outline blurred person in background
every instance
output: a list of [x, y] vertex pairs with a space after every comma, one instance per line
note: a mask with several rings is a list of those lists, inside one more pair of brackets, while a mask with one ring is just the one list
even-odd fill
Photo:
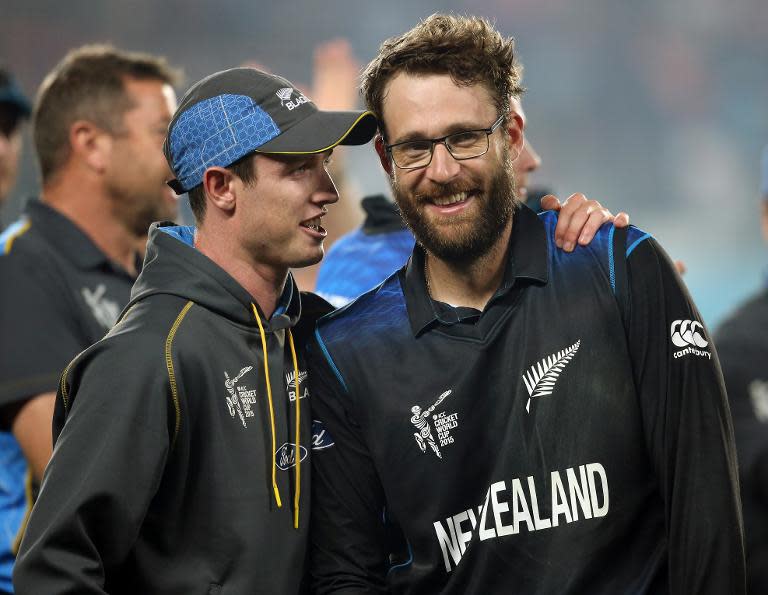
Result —
[[[317, 293], [337, 307], [344, 305], [365, 291], [377, 285], [405, 263], [413, 250], [414, 237], [401, 217], [394, 202], [383, 194], [363, 198], [361, 205], [366, 215], [363, 225], [358, 229], [338, 239], [320, 265], [316, 288]], [[601, 224], [611, 219], [610, 214], [596, 201], [587, 201], [583, 194], [574, 194], [565, 201], [561, 209], [559, 201], [553, 196], [542, 197], [541, 193], [536, 196], [534, 205], [528, 201], [528, 176], [541, 166], [541, 158], [527, 138], [520, 155], [512, 164], [517, 185], [517, 191], [521, 201], [526, 202], [535, 210], [539, 208], [560, 210], [557, 232], [557, 243], [568, 252], [572, 251], [577, 243], [583, 245], [588, 244]], [[520, 100], [514, 97], [510, 99], [511, 109], [519, 115], [525, 126], [526, 118]], [[629, 221], [625, 213], [619, 213], [613, 223], [618, 227], [625, 227]], [[580, 226], [584, 222], [584, 229], [577, 235], [578, 227], [569, 228], [568, 224], [575, 213]]]
[[[29, 117], [31, 108], [28, 100], [19, 87], [10, 72], [0, 67], [0, 209], [8, 198], [15, 182], [22, 145], [22, 125]], [[0, 230], [2, 225], [0, 220]]]
[[69, 52], [41, 83], [33, 111], [33, 140], [42, 180], [41, 199], [29, 201], [20, 220], [10, 225], [0, 237], [0, 427], [1, 484], [0, 489], [0, 555], [3, 561], [2, 588], [10, 591], [10, 565], [24, 526], [24, 518], [52, 451], [51, 425], [58, 379], [65, 366], [76, 354], [103, 337], [127, 302], [140, 265], [142, 241], [151, 222], [173, 214], [176, 198], [165, 183], [171, 174], [161, 148], [176, 101], [173, 88], [178, 76], [163, 59], [144, 54], [123, 52], [108, 46], [86, 46]]
[[[731, 314], [716, 331], [715, 340], [730, 401], [738, 456], [744, 517], [747, 560], [747, 588], [750, 595], [768, 594], [768, 282], [767, 276], [762, 288]], [[768, 145], [762, 152], [761, 167], [760, 203], [762, 233], [768, 243]]]

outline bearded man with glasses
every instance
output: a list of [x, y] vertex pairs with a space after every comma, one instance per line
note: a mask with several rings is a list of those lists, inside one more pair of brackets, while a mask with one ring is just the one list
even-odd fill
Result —
[[313, 414], [325, 440], [313, 457], [313, 503], [310, 564], [314, 593], [573, 594], [659, 593], [744, 594], [743, 533], [731, 421], [717, 357], [699, 314], [667, 255], [650, 235], [634, 227], [603, 226], [590, 244], [566, 253], [555, 245], [556, 213], [533, 214], [517, 198], [512, 164], [523, 148], [524, 122], [509, 101], [523, 93], [513, 43], [481, 18], [433, 15], [401, 36], [385, 41], [364, 74], [363, 90], [368, 106], [380, 119], [376, 148], [400, 210], [418, 242], [407, 265], [374, 289], [319, 322], [311, 350]]

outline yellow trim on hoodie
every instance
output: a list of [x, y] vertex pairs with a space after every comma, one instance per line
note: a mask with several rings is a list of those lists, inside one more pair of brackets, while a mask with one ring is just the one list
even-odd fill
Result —
[[180, 312], [173, 324], [170, 330], [165, 343], [165, 358], [176, 417], [175, 422], [174, 432], [171, 443], [171, 450], [174, 448], [177, 437], [179, 433], [181, 421], [181, 413], [179, 397], [172, 357], [172, 344], [176, 333], [181, 323], [189, 310], [195, 303], [190, 300], [185, 305]]

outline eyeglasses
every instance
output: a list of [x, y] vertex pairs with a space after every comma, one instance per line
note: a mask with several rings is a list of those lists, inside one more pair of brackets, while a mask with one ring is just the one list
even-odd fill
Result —
[[438, 138], [407, 141], [386, 146], [385, 149], [396, 166], [401, 169], [416, 169], [428, 166], [432, 161], [435, 144], [443, 144], [454, 159], [459, 160], [466, 160], [481, 156], [489, 150], [489, 136], [502, 124], [504, 117], [503, 113], [490, 127], [485, 129], [467, 130], [454, 133]]

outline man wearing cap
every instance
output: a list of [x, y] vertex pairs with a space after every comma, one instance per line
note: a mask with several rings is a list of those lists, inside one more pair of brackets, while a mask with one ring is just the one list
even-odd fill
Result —
[[[747, 593], [756, 594], [768, 593], [768, 332], [768, 275], [761, 289], [742, 304], [717, 329], [715, 337], [733, 415], [734, 431], [739, 458], [739, 470], [744, 517], [747, 564]], [[763, 149], [761, 161], [760, 198], [761, 223], [764, 238], [768, 241], [768, 145]]]
[[151, 228], [145, 264], [119, 323], [99, 342], [79, 355], [65, 370], [59, 387], [54, 424], [56, 446], [22, 544], [13, 580], [18, 593], [259, 593], [292, 594], [301, 589], [309, 513], [309, 467], [312, 427], [302, 346], [317, 314], [328, 309], [318, 298], [302, 299], [288, 269], [317, 263], [323, 255], [323, 216], [338, 197], [326, 167], [336, 144], [366, 144], [376, 131], [376, 119], [368, 112], [322, 112], [287, 79], [240, 67], [207, 77], [188, 90], [171, 122], [165, 144], [166, 155], [176, 177], [170, 184], [179, 192], [189, 192], [197, 229], [155, 224]]
[[144, 593], [298, 593], [301, 587], [309, 513], [309, 451], [324, 446], [309, 414], [308, 376], [302, 348], [319, 314], [330, 308], [317, 297], [300, 294], [288, 269], [314, 264], [323, 257], [323, 216], [338, 197], [326, 168], [334, 146], [366, 144], [378, 126], [371, 112], [322, 112], [287, 79], [240, 67], [209, 76], [189, 89], [171, 122], [164, 148], [175, 177], [169, 184], [179, 192], [188, 192], [197, 228], [155, 224], [151, 228], [145, 264], [120, 321], [104, 339], [78, 356], [64, 371], [57, 396], [54, 429], [56, 447], [22, 544], [14, 579], [19, 593], [77, 592]]
[[14, 184], [17, 172], [22, 143], [21, 135], [23, 122], [29, 117], [31, 109], [28, 100], [19, 87], [10, 73], [4, 69], [0, 68], [0, 209], [7, 199]]
[[172, 85], [176, 76], [163, 60], [147, 55], [122, 52], [107, 46], [90, 46], [73, 50], [49, 73], [38, 92], [33, 117], [33, 139], [42, 177], [42, 199], [28, 201], [23, 216], [0, 234], [0, 442], [2, 483], [0, 489], [0, 556], [3, 572], [0, 590], [11, 591], [11, 567], [27, 513], [52, 451], [51, 428], [55, 393], [62, 370], [75, 355], [105, 335], [128, 300], [140, 261], [137, 244], [155, 218], [166, 216], [168, 200], [176, 200], [164, 183], [170, 173], [162, 152], [162, 141], [176, 103]]

